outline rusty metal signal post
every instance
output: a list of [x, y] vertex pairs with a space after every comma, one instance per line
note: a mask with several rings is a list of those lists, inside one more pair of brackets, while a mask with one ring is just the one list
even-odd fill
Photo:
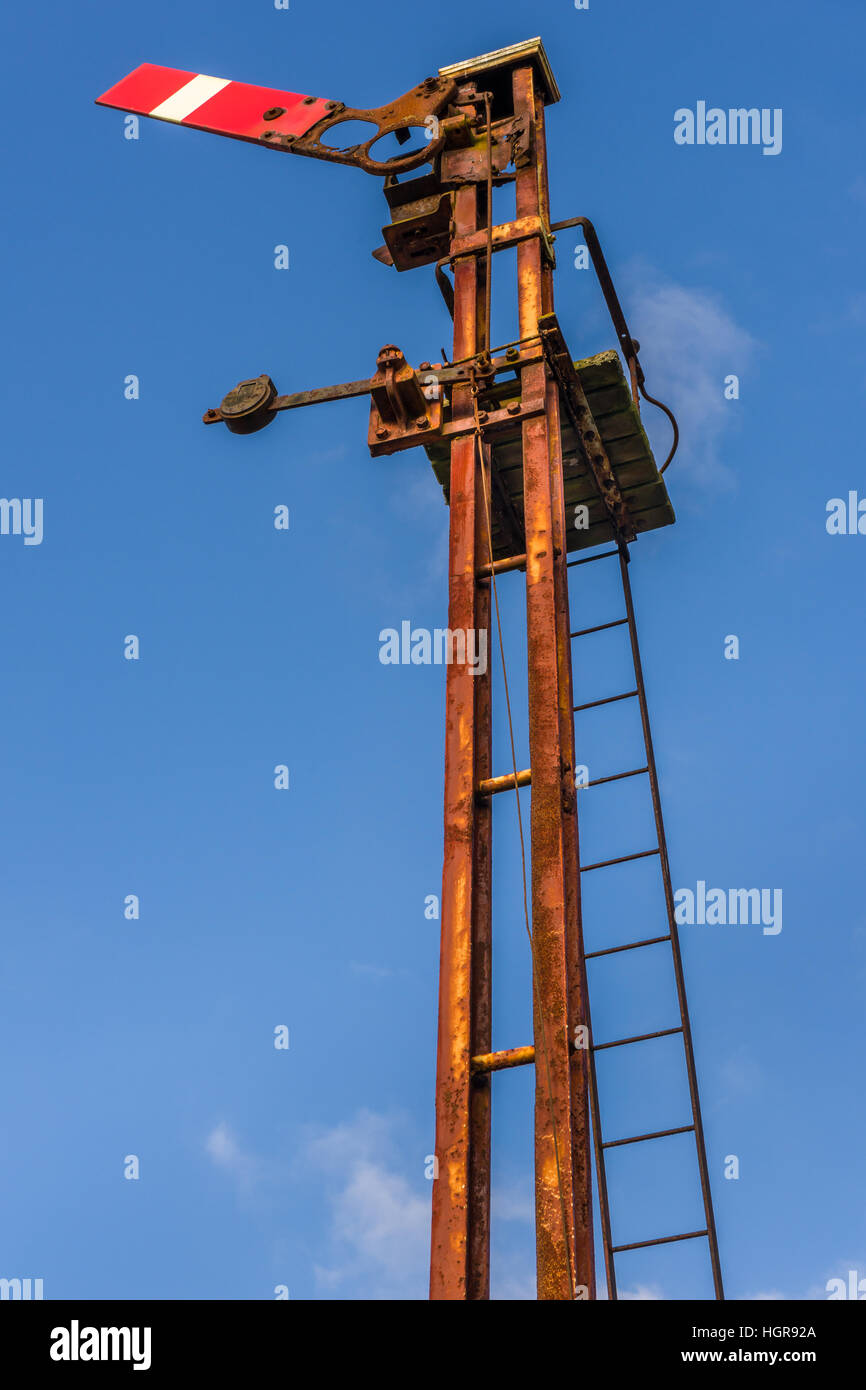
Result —
[[[530, 769], [493, 769], [490, 668], [476, 675], [467, 660], [447, 664], [444, 833], [439, 1022], [430, 1294], [433, 1299], [483, 1299], [489, 1296], [491, 1090], [493, 1073], [524, 1064], [535, 1067], [535, 1201], [538, 1298], [570, 1300], [596, 1297], [591, 1170], [596, 1172], [608, 1296], [617, 1297], [616, 1256], [632, 1249], [688, 1239], [707, 1240], [716, 1298], [723, 1292], [669, 867], [628, 571], [629, 545], [640, 532], [672, 523], [674, 512], [639, 418], [643, 373], [592, 224], [582, 217], [550, 223], [544, 109], [560, 97], [541, 40], [536, 39], [448, 67], [385, 107], [363, 112], [336, 102], [144, 64], [99, 99], [99, 103], [286, 151], [346, 164], [383, 176], [391, 218], [375, 258], [399, 271], [431, 264], [454, 321], [452, 361], [412, 368], [393, 344], [381, 349], [373, 377], [281, 397], [267, 374], [244, 381], [203, 417], [243, 435], [266, 426], [283, 410], [370, 394], [369, 448], [376, 456], [424, 445], [450, 506], [448, 630], [465, 634], [498, 628], [497, 576], [525, 572]], [[579, 864], [574, 714], [628, 698], [638, 701], [646, 753], [645, 765], [596, 778], [589, 786], [647, 776], [658, 844], [596, 865]], [[534, 1037], [531, 1045], [491, 1050], [492, 815], [498, 796], [531, 787], [528, 843]], [[693, 1136], [705, 1216], [703, 1228], [625, 1244], [614, 1244], [605, 1170], [608, 1149], [675, 1136]], [[595, 1057], [604, 1048], [643, 1044], [680, 1034], [692, 1105], [690, 1122], [640, 1135], [604, 1138]], [[586, 961], [666, 944], [671, 950], [680, 1022], [651, 1034], [593, 1043]], [[659, 860], [668, 925], [665, 935], [585, 954], [581, 926], [581, 875], [654, 855]], [[555, 231], [580, 226], [613, 321], [628, 380], [616, 350], [574, 362], [554, 312]], [[572, 703], [571, 642], [618, 625], [628, 628], [636, 688], [580, 707]], [[609, 557], [621, 568], [625, 615], [614, 622], [570, 631], [568, 568]], [[489, 340], [492, 273], [497, 252], [517, 248], [517, 337], [496, 349]], [[348, 119], [370, 121], [377, 131], [365, 144], [342, 150], [322, 138]], [[408, 144], [413, 130], [424, 132], [418, 145], [385, 161], [373, 159], [374, 145], [384, 134]], [[514, 186], [513, 219], [493, 225], [493, 190]]]

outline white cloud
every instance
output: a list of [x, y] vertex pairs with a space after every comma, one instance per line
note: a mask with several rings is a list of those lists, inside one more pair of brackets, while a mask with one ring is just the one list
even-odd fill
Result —
[[205, 1143], [205, 1148], [218, 1166], [232, 1168], [237, 1164], [241, 1156], [237, 1140], [225, 1122], [220, 1122], [208, 1136]]
[[[320, 1134], [308, 1143], [304, 1159], [324, 1177], [330, 1209], [328, 1261], [316, 1267], [316, 1276], [322, 1289], [337, 1289], [349, 1282], [362, 1298], [425, 1298], [427, 1293], [430, 1214], [430, 1190], [422, 1175], [422, 1155], [412, 1151], [408, 1164], [396, 1141], [398, 1121], [363, 1110], [355, 1119]], [[413, 1183], [406, 1175], [407, 1167], [421, 1179]]]
[[390, 979], [400, 976], [405, 976], [409, 974], [407, 970], [367, 963], [351, 961], [348, 966], [353, 973], [377, 979]]
[[[641, 344], [640, 357], [646, 376], [646, 389], [673, 409], [680, 427], [680, 446], [671, 467], [706, 489], [717, 490], [734, 486], [736, 473], [724, 460], [723, 438], [735, 422], [738, 403], [724, 398], [724, 380], [730, 373], [739, 376], [742, 393], [748, 390], [748, 371], [759, 345], [749, 332], [735, 322], [716, 295], [661, 279], [646, 267], [632, 268], [628, 276], [634, 288], [628, 298], [628, 325]], [[664, 416], [653, 406], [642, 401], [642, 419], [651, 436], [658, 464], [662, 464], [669, 448], [670, 428]]]
[[230, 1175], [236, 1183], [240, 1194], [247, 1197], [264, 1175], [264, 1167], [260, 1159], [244, 1149], [228, 1124], [223, 1120], [210, 1132], [205, 1141], [205, 1149], [215, 1165]]
[[618, 1290], [618, 1299], [622, 1301], [664, 1301], [664, 1295], [660, 1287], [656, 1285], [643, 1285], [639, 1284], [632, 1290]]

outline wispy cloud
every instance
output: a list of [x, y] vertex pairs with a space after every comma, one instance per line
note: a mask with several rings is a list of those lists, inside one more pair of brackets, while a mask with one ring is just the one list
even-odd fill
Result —
[[266, 1175], [266, 1166], [262, 1160], [244, 1148], [227, 1122], [221, 1120], [206, 1137], [204, 1148], [216, 1167], [227, 1173], [235, 1181], [240, 1196], [248, 1197]]
[[[742, 389], [748, 389], [748, 372], [759, 346], [749, 332], [735, 321], [718, 296], [706, 290], [689, 288], [663, 278], [645, 265], [631, 267], [626, 278], [633, 285], [628, 300], [629, 327], [641, 342], [641, 361], [647, 376], [647, 390], [672, 407], [680, 426], [680, 444], [676, 459], [677, 472], [707, 490], [716, 491], [733, 487], [737, 475], [725, 461], [724, 439], [736, 421], [737, 402], [724, 399], [724, 385], [727, 375], [738, 375]], [[651, 405], [643, 405], [644, 424], [651, 433], [658, 462], [663, 462], [671, 432], [663, 416]]]
[[647, 1285], [637, 1284], [633, 1290], [618, 1290], [618, 1299], [625, 1301], [664, 1301], [664, 1293], [658, 1285]]
[[303, 1159], [323, 1176], [330, 1212], [326, 1260], [316, 1266], [316, 1277], [322, 1290], [345, 1290], [349, 1285], [353, 1295], [378, 1299], [425, 1298], [429, 1249], [430, 1191], [422, 1176], [422, 1156], [398, 1144], [399, 1120], [362, 1111], [351, 1121], [318, 1134], [308, 1142]]
[[353, 973], [377, 979], [391, 979], [397, 976], [405, 976], [411, 973], [406, 970], [369, 963], [357, 962], [353, 961], [349, 963], [349, 968]]

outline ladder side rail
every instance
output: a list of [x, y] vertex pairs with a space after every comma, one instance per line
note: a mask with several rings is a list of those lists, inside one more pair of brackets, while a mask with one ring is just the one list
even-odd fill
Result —
[[630, 581], [628, 571], [629, 556], [627, 546], [620, 549], [620, 566], [628, 623], [631, 650], [635, 672], [642, 729], [646, 752], [654, 819], [658, 843], [682, 1031], [703, 1203], [716, 1300], [724, 1300], [724, 1293], [708, 1168], [690, 1021], [676, 920], [672, 886], [660, 795]]

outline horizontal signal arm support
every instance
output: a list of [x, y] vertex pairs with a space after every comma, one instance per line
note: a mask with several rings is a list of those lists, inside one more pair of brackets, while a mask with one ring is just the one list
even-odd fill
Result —
[[[372, 109], [350, 108], [342, 102], [145, 63], [97, 98], [97, 104], [280, 150], [359, 167], [378, 176], [406, 172], [434, 159], [448, 140], [460, 137], [452, 118], [438, 119], [457, 92], [455, 81], [444, 77], [429, 78], [388, 105]], [[323, 137], [337, 125], [350, 121], [366, 121], [376, 128], [367, 142], [343, 149], [323, 143]], [[371, 157], [371, 149], [383, 137], [392, 133], [404, 143], [413, 127], [424, 131], [421, 147], [381, 162]]]

